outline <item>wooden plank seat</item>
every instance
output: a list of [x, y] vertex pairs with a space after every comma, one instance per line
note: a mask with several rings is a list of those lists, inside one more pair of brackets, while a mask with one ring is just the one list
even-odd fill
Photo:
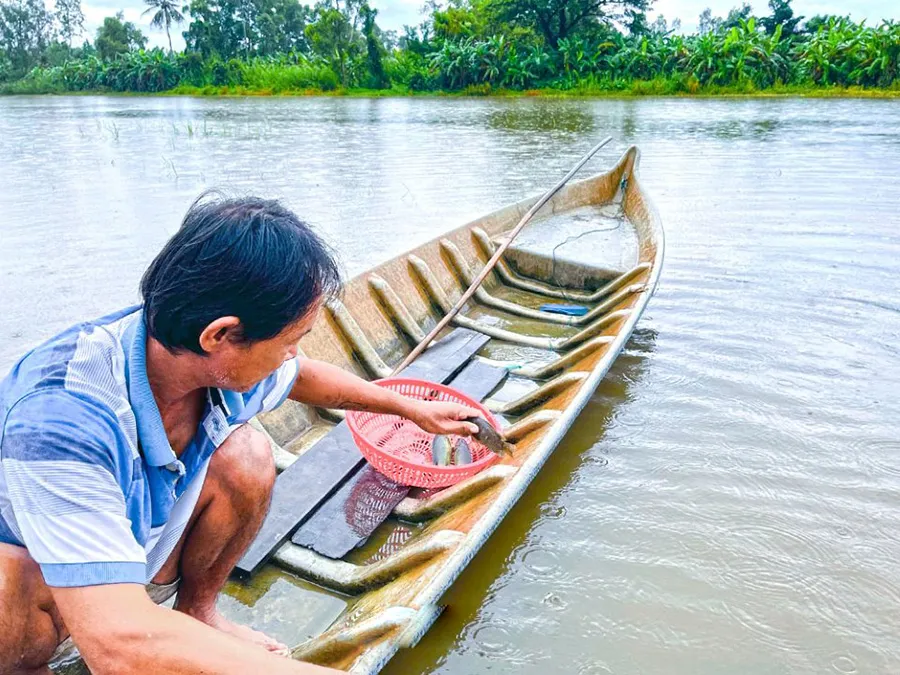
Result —
[[[261, 568], [301, 524], [305, 521], [352, 476], [358, 472], [365, 462], [355, 444], [345, 422], [341, 422], [280, 474], [276, 482], [269, 511], [256, 538], [235, 567], [234, 574], [239, 578], [248, 578]], [[480, 333], [465, 329], [456, 329], [423, 352], [421, 357], [403, 371], [402, 375], [440, 383], [444, 383], [453, 378], [490, 338]]]

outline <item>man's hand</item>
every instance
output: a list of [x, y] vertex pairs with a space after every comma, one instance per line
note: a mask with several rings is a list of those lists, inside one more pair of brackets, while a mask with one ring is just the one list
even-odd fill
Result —
[[479, 430], [475, 424], [463, 420], [481, 415], [478, 411], [458, 403], [434, 401], [427, 402], [406, 398], [398, 393], [368, 382], [331, 364], [310, 359], [303, 359], [299, 374], [290, 394], [292, 400], [316, 406], [329, 407], [351, 410], [361, 410], [398, 415], [409, 419], [429, 433], [443, 434], [471, 435]]
[[470, 418], [480, 416], [477, 410], [457, 403], [440, 401], [410, 401], [409, 408], [406, 412], [406, 416], [424, 430], [430, 433], [441, 434], [471, 435], [478, 431], [478, 427], [471, 422], [462, 421]]

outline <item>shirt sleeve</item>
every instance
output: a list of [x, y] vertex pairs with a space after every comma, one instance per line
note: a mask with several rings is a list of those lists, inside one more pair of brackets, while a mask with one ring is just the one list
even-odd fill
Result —
[[268, 412], [278, 407], [285, 401], [293, 387], [299, 373], [301, 365], [299, 357], [295, 358], [285, 362], [273, 373], [256, 387], [259, 395], [251, 397], [257, 402], [258, 409], [254, 410], [253, 415]]
[[118, 479], [117, 457], [129, 457], [131, 452], [112, 412], [100, 404], [74, 393], [61, 390], [36, 392], [18, 402], [8, 415], [0, 444], [0, 462], [7, 487], [10, 514], [20, 537], [32, 557], [39, 565], [47, 585], [56, 587], [85, 586], [115, 583], [146, 583], [146, 559], [144, 549], [136, 540], [126, 513], [125, 497]]

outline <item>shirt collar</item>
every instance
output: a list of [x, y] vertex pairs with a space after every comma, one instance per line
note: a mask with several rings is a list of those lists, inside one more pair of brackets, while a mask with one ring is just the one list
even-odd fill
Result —
[[228, 390], [219, 389], [225, 410], [226, 415], [230, 417], [238, 416], [244, 407], [244, 401], [242, 395], [236, 392]]
[[230, 419], [239, 417], [245, 406], [243, 398], [241, 394], [233, 391], [216, 388], [210, 388], [206, 390], [210, 408], [215, 407], [220, 408], [226, 417]]
[[143, 311], [140, 309], [133, 324], [133, 335], [127, 360], [128, 384], [129, 399], [135, 415], [139, 440], [145, 461], [152, 466], [165, 466], [177, 460], [168, 440], [159, 410], [149, 384], [146, 366], [146, 356], [147, 334]]

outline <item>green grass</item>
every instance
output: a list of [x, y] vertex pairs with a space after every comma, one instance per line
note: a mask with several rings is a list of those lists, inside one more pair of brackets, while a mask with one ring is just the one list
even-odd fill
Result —
[[622, 81], [584, 81], [569, 89], [549, 87], [525, 90], [499, 89], [484, 85], [471, 86], [461, 91], [414, 91], [396, 83], [389, 89], [341, 88], [326, 77], [317, 80], [315, 75], [297, 68], [298, 72], [288, 72], [275, 77], [251, 77], [250, 82], [256, 83], [237, 86], [197, 86], [181, 85], [158, 94], [142, 94], [134, 92], [112, 92], [102, 89], [98, 90], [73, 92], [63, 90], [55, 81], [31, 78], [0, 85], [0, 94], [11, 95], [53, 94], [58, 95], [88, 95], [92, 94], [189, 96], [206, 97], [331, 96], [361, 98], [406, 97], [427, 97], [588, 98], [684, 97], [688, 98], [743, 97], [773, 98], [780, 97], [837, 98], [872, 98], [887, 99], [900, 98], [900, 83], [887, 88], [874, 88], [810, 85], [777, 85], [764, 89], [756, 89], [752, 84], [724, 86], [700, 86], [693, 78]]
[[27, 95], [50, 94], [63, 94], [67, 93], [64, 87], [53, 81], [48, 77], [40, 77], [38, 78], [28, 78], [0, 84], [0, 95]]
[[260, 61], [253, 61], [242, 65], [241, 74], [244, 88], [250, 91], [269, 91], [276, 93], [298, 91], [304, 91], [312, 89], [327, 91], [336, 89], [339, 84], [338, 78], [332, 70], [326, 66], [305, 63], [299, 64], [282, 64]]
[[870, 89], [859, 87], [828, 87], [812, 85], [780, 85], [762, 90], [745, 87], [732, 87], [716, 86], [700, 87], [695, 91], [679, 91], [663, 88], [652, 81], [636, 81], [628, 87], [621, 89], [577, 88], [569, 89], [547, 88], [525, 90], [493, 89], [489, 92], [479, 91], [448, 91], [442, 90], [423, 92], [415, 91], [396, 85], [390, 89], [347, 89], [339, 88], [327, 91], [313, 88], [275, 92], [271, 89], [250, 89], [246, 87], [195, 87], [181, 86], [164, 93], [165, 95], [208, 96], [319, 96], [365, 98], [403, 97], [436, 98], [462, 98], [477, 97], [510, 98], [622, 98], [655, 97], [707, 98], [722, 97], [749, 97], [872, 98], [888, 99], [900, 98], [900, 88]]

